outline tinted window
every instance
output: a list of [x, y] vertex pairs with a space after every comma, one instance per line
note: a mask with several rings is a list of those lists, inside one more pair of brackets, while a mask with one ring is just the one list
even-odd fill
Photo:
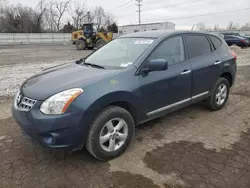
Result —
[[210, 44], [205, 35], [187, 35], [186, 37], [187, 41], [189, 56], [191, 58], [203, 55], [208, 53], [212, 51], [211, 50]]
[[167, 60], [169, 65], [173, 65], [174, 64], [182, 61], [185, 59], [184, 50], [183, 41], [181, 36], [177, 36], [168, 39], [162, 42], [151, 54], [149, 58], [149, 60], [159, 59], [163, 59]]
[[217, 49], [221, 46], [222, 43], [221, 40], [214, 36], [209, 36], [209, 37], [213, 44], [216, 50]]

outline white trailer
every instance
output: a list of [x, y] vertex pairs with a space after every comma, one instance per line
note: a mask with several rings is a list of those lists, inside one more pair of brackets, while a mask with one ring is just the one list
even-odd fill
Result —
[[131, 33], [147, 31], [158, 30], [174, 30], [175, 28], [175, 24], [170, 22], [160, 22], [156, 23], [149, 23], [137, 25], [126, 25], [120, 26], [118, 27], [118, 31], [119, 35], [127, 34]]

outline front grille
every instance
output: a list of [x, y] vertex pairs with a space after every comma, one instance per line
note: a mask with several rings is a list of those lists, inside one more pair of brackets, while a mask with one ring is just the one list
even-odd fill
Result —
[[27, 112], [31, 110], [31, 109], [35, 104], [38, 101], [29, 98], [27, 97], [22, 96], [20, 93], [18, 93], [15, 99], [15, 108], [18, 110]]

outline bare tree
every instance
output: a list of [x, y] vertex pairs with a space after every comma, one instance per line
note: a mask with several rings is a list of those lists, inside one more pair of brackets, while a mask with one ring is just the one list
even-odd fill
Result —
[[[40, 15], [33, 9], [28, 7], [20, 6], [22, 5], [18, 5], [16, 6], [6, 7], [4, 10], [3, 16], [1, 24], [2, 24], [1, 31], [4, 32], [17, 32], [24, 33], [41, 32], [41, 20]], [[38, 18], [39, 18], [40, 21], [38, 21]]]
[[239, 23], [235, 23], [232, 21], [231, 20], [228, 24], [228, 25], [227, 29], [230, 30], [235, 30], [240, 28], [240, 27]]
[[246, 24], [241, 27], [241, 29], [250, 29], [250, 22], [247, 22]]
[[100, 29], [104, 24], [106, 15], [105, 14], [104, 10], [101, 6], [97, 6], [94, 11], [95, 15], [95, 19], [97, 26], [97, 30], [101, 30]]
[[74, 23], [74, 27], [78, 29], [79, 29], [79, 27], [83, 24], [84, 20], [84, 18], [88, 16], [88, 11], [87, 13], [85, 3], [80, 1], [81, 0], [76, 0], [74, 3], [74, 5], [70, 7], [70, 14], [72, 15], [72, 19]]
[[235, 25], [234, 23], [232, 29], [235, 29], [236, 30], [240, 28], [240, 27], [239, 23], [235, 23]]
[[0, 7], [1, 9], [4, 5], [6, 1], [7, 0], [0, 0]]
[[104, 19], [104, 26], [107, 27], [111, 25], [111, 24], [115, 22], [114, 19], [114, 18], [111, 14], [107, 14], [106, 12]]
[[86, 17], [84, 18], [84, 22], [91, 23], [93, 23], [95, 18], [95, 11], [93, 10], [88, 10], [87, 13]]
[[205, 30], [206, 28], [205, 24], [202, 22], [196, 24], [196, 28], [199, 30]]
[[246, 28], [250, 28], [250, 22], [247, 22], [245, 26]]
[[227, 28], [228, 30], [232, 30], [233, 28], [234, 22], [232, 21], [231, 20], [228, 24]]
[[33, 24], [36, 25], [37, 30], [34, 32], [42, 32], [42, 27], [44, 15], [47, 9], [46, 0], [40, 0], [37, 6], [37, 14]]
[[217, 24], [216, 26], [215, 24], [213, 30], [219, 30], [219, 25]]
[[61, 30], [60, 29], [61, 24], [63, 16], [66, 11], [68, 11], [68, 10], [71, 0], [66, 0], [68, 1], [52, 1], [50, 2], [49, 13], [50, 18], [55, 25], [57, 31]]

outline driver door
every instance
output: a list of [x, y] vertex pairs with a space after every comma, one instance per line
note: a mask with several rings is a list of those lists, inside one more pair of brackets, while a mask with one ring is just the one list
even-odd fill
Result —
[[148, 61], [158, 59], [164, 59], [168, 61], [168, 69], [163, 71], [158, 71], [150, 72], [146, 75], [140, 74], [140, 88], [142, 97], [142, 101], [145, 105], [147, 110], [147, 115], [149, 116], [157, 114], [178, 106], [187, 104], [189, 102], [191, 95], [191, 78], [192, 74], [191, 70], [191, 66], [188, 60], [185, 60], [185, 56], [184, 47], [182, 36], [177, 35], [167, 39], [162, 42], [157, 46], [144, 63], [142, 67], [146, 67]]

